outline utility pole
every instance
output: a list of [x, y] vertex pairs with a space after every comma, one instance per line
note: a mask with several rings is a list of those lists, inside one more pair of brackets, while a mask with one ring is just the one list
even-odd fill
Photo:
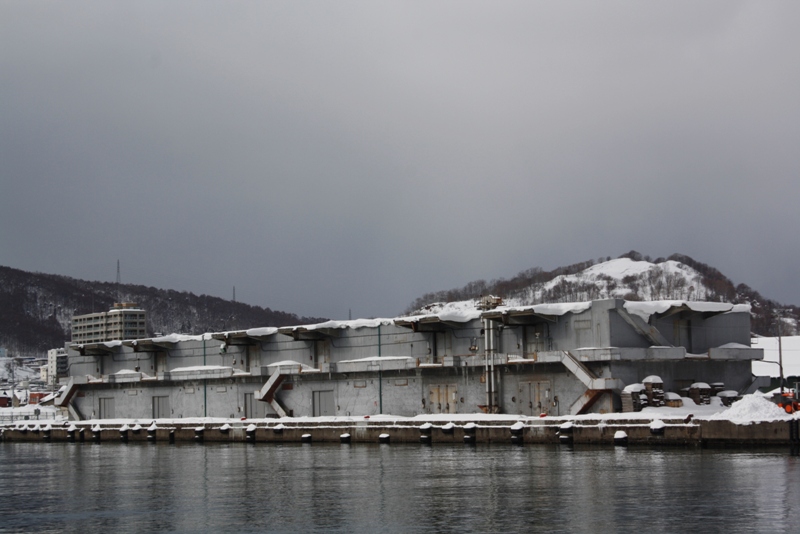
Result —
[[780, 394], [783, 398], [784, 388], [784, 377], [782, 361], [782, 330], [781, 325], [782, 321], [781, 310], [776, 311], [777, 321], [779, 358], [780, 380]]

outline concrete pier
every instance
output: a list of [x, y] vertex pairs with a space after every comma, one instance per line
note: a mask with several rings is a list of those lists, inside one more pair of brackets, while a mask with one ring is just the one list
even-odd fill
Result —
[[[162, 443], [184, 442], [207, 443], [234, 442], [263, 443], [302, 443], [304, 435], [310, 435], [313, 443], [340, 443], [342, 434], [350, 434], [350, 443], [415, 443], [446, 444], [481, 443], [560, 444], [561, 426], [569, 420], [562, 418], [547, 418], [518, 422], [506, 420], [491, 420], [421, 423], [417, 421], [314, 421], [307, 418], [301, 421], [272, 421], [256, 420], [204, 423], [190, 422], [177, 424], [173, 421], [142, 427], [133, 422], [110, 424], [91, 422], [69, 422], [62, 425], [51, 425], [47, 433], [33, 425], [16, 424], [0, 426], [0, 440], [8, 442], [57, 442], [82, 441], [77, 436], [84, 434], [85, 442], [106, 443], [134, 443], [139, 442]], [[629, 445], [701, 446], [741, 446], [798, 445], [797, 431], [792, 429], [800, 420], [752, 423], [745, 426], [722, 420], [659, 419], [663, 424], [653, 425], [653, 421], [642, 419], [572, 420], [569, 443], [584, 445], [612, 445], [616, 431], [625, 431]], [[381, 434], [390, 436], [381, 440]]]

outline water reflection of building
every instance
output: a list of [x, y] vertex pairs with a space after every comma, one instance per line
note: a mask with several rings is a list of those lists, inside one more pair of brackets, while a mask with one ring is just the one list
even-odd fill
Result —
[[383, 413], [395, 414], [500, 412], [527, 415], [560, 415], [621, 410], [620, 393], [625, 385], [640, 382], [649, 375], [662, 376], [664, 391], [678, 391], [700, 381], [726, 384], [725, 388], [745, 392], [762, 384], [751, 375], [751, 361], [761, 359], [762, 350], [751, 348], [749, 306], [685, 301], [633, 302], [611, 299], [591, 302], [508, 307], [489, 299], [482, 308], [388, 319], [337, 321], [292, 327], [255, 329], [192, 336], [172, 335], [152, 338], [75, 343], [68, 346], [69, 374], [58, 404], [71, 407], [72, 416], [141, 418], [213, 416], [217, 417], [314, 416], [359, 416]]

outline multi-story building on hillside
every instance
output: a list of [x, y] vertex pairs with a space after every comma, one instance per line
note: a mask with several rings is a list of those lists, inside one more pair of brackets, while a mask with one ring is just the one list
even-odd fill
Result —
[[74, 316], [72, 318], [72, 342], [77, 344], [104, 342], [118, 340], [129, 340], [147, 337], [146, 324], [146, 311], [138, 309], [134, 303], [115, 303], [113, 309], [107, 312], [94, 313]]

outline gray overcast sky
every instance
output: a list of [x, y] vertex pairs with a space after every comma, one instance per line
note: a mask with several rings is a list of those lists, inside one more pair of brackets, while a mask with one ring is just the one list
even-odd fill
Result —
[[461, 286], [470, 280], [509, 277], [532, 266], [549, 268], [635, 249], [654, 257], [683, 252], [781, 302], [800, 304], [798, 228], [800, 187], [800, 2], [651, 2], [146, 2], [33, 2], [9, 0], [0, 4], [0, 265], [93, 280], [114, 281], [119, 258], [124, 282], [230, 297], [235, 285], [237, 300], [300, 314], [338, 318], [395, 315], [424, 292]]

